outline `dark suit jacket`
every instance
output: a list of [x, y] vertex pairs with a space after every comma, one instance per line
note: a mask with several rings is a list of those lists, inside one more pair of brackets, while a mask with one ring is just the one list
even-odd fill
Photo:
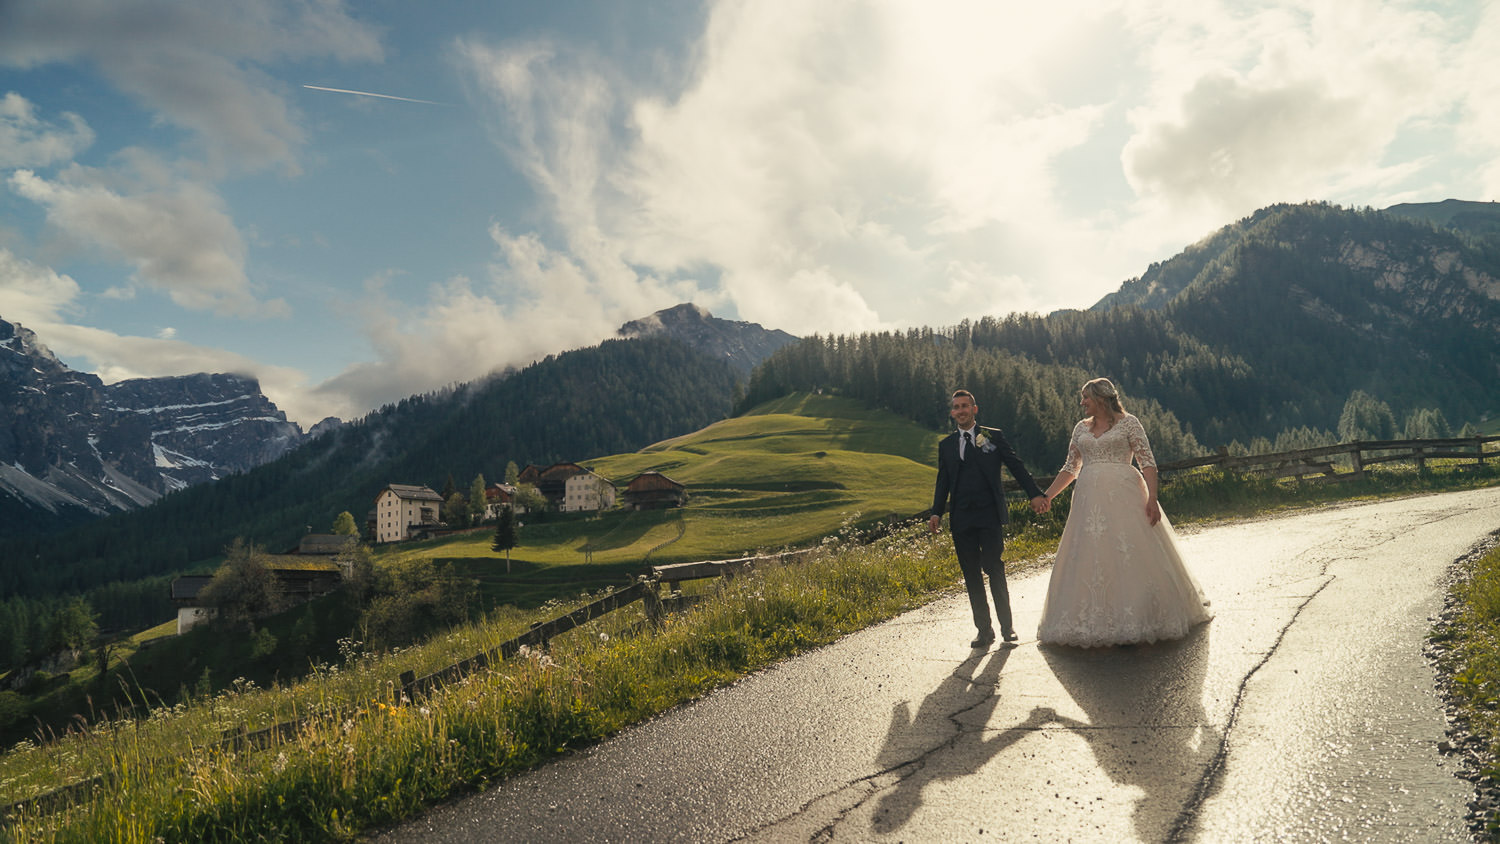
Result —
[[[1002, 462], [1025, 490], [1030, 499], [1043, 494], [1027, 469], [1008, 443], [999, 429], [977, 426], [975, 431], [982, 433], [994, 448], [987, 451], [977, 446], [969, 456], [972, 467], [981, 470], [994, 495], [1001, 525], [1008, 522], [1008, 514], [1000, 472]], [[947, 510], [957, 479], [959, 467], [959, 433], [955, 431], [938, 443], [938, 471], [931, 514], [941, 516]]]

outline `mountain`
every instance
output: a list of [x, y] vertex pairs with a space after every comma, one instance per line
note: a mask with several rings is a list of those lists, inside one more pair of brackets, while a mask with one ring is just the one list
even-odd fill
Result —
[[[1191, 285], [1208, 283], [1215, 264], [1225, 264], [1227, 255], [1245, 244], [1267, 240], [1268, 232], [1293, 230], [1323, 213], [1350, 223], [1340, 232], [1327, 232], [1339, 240], [1318, 245], [1295, 232], [1286, 244], [1310, 259], [1362, 273], [1368, 283], [1386, 289], [1409, 290], [1424, 298], [1454, 296], [1457, 300], [1496, 299], [1493, 288], [1494, 254], [1483, 246], [1483, 238], [1494, 237], [1493, 246], [1500, 247], [1500, 203], [1449, 200], [1437, 203], [1400, 204], [1380, 212], [1341, 209], [1321, 203], [1272, 205], [1219, 230], [1166, 261], [1153, 263], [1141, 276], [1124, 282], [1119, 290], [1103, 297], [1092, 309], [1101, 310], [1127, 305], [1160, 310]], [[1473, 269], [1490, 279], [1471, 282], [1465, 277]], [[1457, 233], [1481, 238], [1480, 245], [1460, 237]], [[1420, 294], [1409, 285], [1420, 282], [1428, 291]], [[1324, 250], [1318, 255], [1303, 251], [1308, 248]], [[1390, 273], [1389, 277], [1377, 283], [1377, 277]], [[1333, 255], [1327, 249], [1344, 250]]]
[[692, 348], [728, 363], [742, 376], [747, 377], [754, 367], [778, 349], [796, 340], [794, 336], [780, 330], [768, 330], [755, 323], [714, 318], [707, 310], [692, 304], [682, 304], [624, 324], [617, 332], [617, 337], [624, 339], [652, 336], [670, 336]]
[[1434, 203], [1405, 203], [1392, 206], [1384, 210], [1389, 214], [1463, 232], [1480, 238], [1500, 240], [1500, 202], [1482, 202], [1449, 199]]
[[1225, 394], [1194, 406], [1157, 377], [1153, 395], [1217, 440], [1270, 436], [1295, 425], [1333, 430], [1350, 391], [1360, 390], [1390, 404], [1399, 419], [1417, 408], [1435, 408], [1457, 423], [1482, 420], [1500, 411], [1491, 388], [1500, 372], [1500, 248], [1453, 230], [1392, 213], [1313, 204], [1269, 206], [1156, 266], [1095, 306], [1096, 311], [1134, 306], [1159, 311], [1175, 329], [1213, 350], [1217, 359], [1236, 361], [1241, 373]]
[[60, 524], [143, 506], [169, 492], [245, 470], [278, 457], [302, 442], [303, 433], [261, 393], [256, 379], [227, 374], [135, 379], [105, 386], [97, 376], [69, 369], [26, 327], [0, 319], [0, 509], [7, 517], [1, 535], [41, 524]]
[[816, 337], [782, 348], [753, 373], [741, 408], [792, 392], [829, 388], [931, 425], [942, 425], [943, 387], [968, 386], [985, 402], [1004, 408], [996, 422], [1018, 433], [1016, 447], [1026, 459], [1055, 460], [1076, 416], [1076, 391], [1085, 377], [1108, 376], [1121, 386], [1132, 410], [1145, 407], [1154, 443], [1161, 434], [1168, 454], [1286, 436], [1304, 441], [1338, 429], [1343, 409], [1360, 392], [1388, 406], [1395, 434], [1418, 412], [1437, 411], [1451, 429], [1500, 415], [1500, 396], [1492, 387], [1500, 373], [1500, 248], [1464, 233], [1388, 213], [1313, 204], [1271, 206], [1213, 234], [1149, 269], [1088, 310], [989, 318], [947, 329], [848, 337], [838, 344]]

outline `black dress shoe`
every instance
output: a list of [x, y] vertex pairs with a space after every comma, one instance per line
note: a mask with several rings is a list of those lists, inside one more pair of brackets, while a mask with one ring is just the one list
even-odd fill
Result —
[[1009, 632], [1003, 633], [1003, 637], [1004, 641], [1009, 642], [1014, 642], [1018, 641], [1018, 634], [1013, 631]]
[[971, 648], [976, 648], [985, 647], [991, 644], [996, 640], [993, 631], [982, 631], [971, 643]]

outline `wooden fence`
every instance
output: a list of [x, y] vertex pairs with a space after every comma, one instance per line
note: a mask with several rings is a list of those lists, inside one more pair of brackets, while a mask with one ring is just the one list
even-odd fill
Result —
[[[413, 701], [437, 689], [518, 655], [524, 647], [544, 647], [554, 637], [642, 600], [647, 623], [655, 626], [670, 612], [683, 610], [702, 600], [703, 596], [683, 596], [679, 586], [688, 581], [722, 577], [728, 579], [754, 570], [757, 566], [793, 563], [805, 560], [812, 551], [804, 550], [718, 561], [706, 561], [652, 566], [636, 582], [566, 614], [544, 622], [534, 623], [528, 631], [488, 650], [419, 678], [411, 671], [400, 674], [400, 691], [404, 701]], [[239, 752], [268, 749], [293, 738], [314, 718], [343, 717], [359, 707], [348, 704], [319, 713], [254, 730], [242, 727], [225, 731], [212, 747]], [[85, 798], [108, 781], [100, 775], [0, 807], [0, 829], [6, 825], [9, 817], [21, 811], [54, 811]]]
[[[1207, 467], [1279, 478], [1289, 477], [1320, 482], [1353, 480], [1364, 477], [1366, 467], [1387, 462], [1411, 462], [1420, 471], [1425, 471], [1429, 460], [1440, 459], [1473, 460], [1475, 466], [1484, 466], [1487, 460], [1500, 459], [1500, 453], [1486, 453], [1485, 445], [1500, 441], [1500, 436], [1478, 436], [1458, 438], [1410, 439], [1383, 441], [1361, 441], [1262, 455], [1230, 455], [1223, 446], [1213, 455], [1160, 463], [1157, 468], [1163, 478], [1171, 474]], [[1008, 491], [1020, 489], [1013, 479], [1006, 478], [1005, 486]], [[1053, 478], [1038, 477], [1037, 482], [1045, 488]], [[1352, 468], [1348, 471], [1338, 471], [1341, 458]]]
[[[701, 596], [683, 596], [679, 586], [686, 581], [723, 577], [731, 580], [738, 574], [747, 573], [759, 565], [799, 562], [812, 552], [804, 550], [718, 561], [705, 561], [653, 566], [634, 583], [574, 611], [549, 621], [534, 623], [528, 631], [491, 649], [422, 677], [410, 671], [402, 673], [400, 680], [401, 691], [409, 700], [514, 656], [524, 647], [544, 647], [554, 637], [638, 601], [643, 601], [648, 624], [657, 624], [669, 612], [682, 610], [697, 602]], [[664, 584], [668, 592], [664, 596], [660, 590]]]

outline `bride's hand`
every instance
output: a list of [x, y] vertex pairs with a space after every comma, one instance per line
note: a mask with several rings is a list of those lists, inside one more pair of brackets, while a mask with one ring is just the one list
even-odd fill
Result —
[[1153, 499], [1148, 501], [1146, 507], [1146, 515], [1149, 525], [1154, 526], [1159, 523], [1161, 517], [1161, 513], [1159, 505], [1157, 501]]

